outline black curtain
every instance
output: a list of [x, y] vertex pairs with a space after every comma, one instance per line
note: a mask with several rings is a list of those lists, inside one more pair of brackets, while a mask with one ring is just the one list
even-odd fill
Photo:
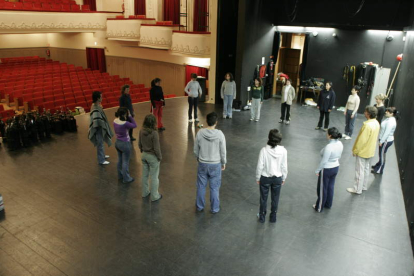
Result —
[[310, 38], [310, 34], [306, 34], [305, 39], [303, 51], [303, 55], [302, 62], [300, 70], [300, 80], [301, 82], [307, 79], [306, 73], [306, 69], [308, 53]]

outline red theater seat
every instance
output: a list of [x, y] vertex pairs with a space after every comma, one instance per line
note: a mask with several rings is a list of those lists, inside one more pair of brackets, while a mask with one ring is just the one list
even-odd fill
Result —
[[15, 9], [22, 10], [23, 8], [23, 3], [21, 2], [15, 2], [14, 5]]
[[80, 6], [78, 5], [71, 5], [71, 11], [80, 11]]
[[90, 11], [90, 9], [89, 5], [82, 5], [81, 8], [82, 6], [82, 11]]
[[33, 3], [31, 3], [25, 2], [23, 5], [23, 9], [26, 10], [33, 10]]

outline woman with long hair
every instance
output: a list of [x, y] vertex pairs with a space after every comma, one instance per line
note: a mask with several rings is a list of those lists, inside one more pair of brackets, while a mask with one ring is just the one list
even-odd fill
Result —
[[[158, 192], [159, 182], [159, 174], [160, 162], [162, 159], [162, 157], [159, 140], [159, 136], [157, 130], [157, 122], [155, 116], [152, 114], [150, 114], [145, 117], [142, 128], [139, 134], [139, 147], [142, 154], [141, 158], [143, 166], [142, 181], [142, 197], [145, 198], [151, 195], [151, 200], [154, 202], [160, 200], [163, 196]], [[150, 189], [149, 178], [151, 179], [151, 187]]]
[[333, 201], [335, 179], [338, 173], [339, 169], [339, 160], [341, 157], [343, 150], [343, 144], [339, 140], [343, 135], [334, 127], [328, 129], [326, 137], [329, 141], [328, 145], [322, 149], [320, 153], [322, 158], [320, 162], [318, 167], [315, 172], [318, 177], [317, 192], [318, 197], [316, 202], [317, 203], [313, 205], [313, 209], [318, 212], [322, 212], [324, 208], [331, 208]]
[[236, 84], [234, 80], [233, 75], [229, 72], [225, 74], [225, 79], [222, 84], [221, 89], [221, 97], [223, 100], [223, 118], [226, 119], [227, 117], [232, 118], [232, 111], [233, 101], [236, 97]]
[[385, 110], [385, 119], [381, 122], [381, 126], [379, 135], [378, 140], [379, 138], [379, 160], [372, 168], [372, 173], [377, 174], [383, 174], [384, 169], [386, 160], [386, 154], [388, 150], [392, 145], [394, 141], [394, 133], [397, 126], [397, 121], [399, 118], [399, 113], [395, 107], [390, 107]]
[[374, 105], [377, 109], [377, 116], [376, 118], [380, 125], [381, 125], [381, 123], [385, 113], [385, 109], [384, 102], [387, 98], [387, 96], [386, 95], [381, 93], [375, 96], [376, 104]]
[[163, 91], [161, 85], [161, 80], [160, 78], [156, 78], [151, 81], [150, 100], [151, 98], [152, 112], [157, 119], [158, 125], [157, 123], [158, 130], [162, 131], [165, 130], [165, 129], [162, 122], [162, 117], [163, 109], [165, 105], [165, 101]]
[[262, 80], [259, 78], [255, 78], [254, 82], [254, 86], [251, 89], [251, 96], [250, 100], [251, 104], [251, 116], [250, 121], [256, 120], [254, 122], [258, 122], [260, 118], [260, 114], [261, 106], [263, 102], [264, 95], [264, 91], [262, 85]]
[[118, 173], [118, 179], [122, 180], [124, 184], [125, 183], [129, 183], [134, 181], [134, 178], [131, 177], [129, 173], [129, 166], [131, 150], [132, 146], [131, 143], [131, 139], [129, 134], [129, 130], [137, 127], [136, 123], [133, 117], [129, 115], [128, 109], [124, 107], [120, 107], [115, 114], [115, 119], [113, 123], [114, 128], [117, 139], [115, 145], [115, 147], [118, 153], [118, 167], [117, 165]]
[[[134, 110], [132, 105], [132, 101], [129, 93], [130, 89], [130, 87], [127, 83], [126, 85], [123, 85], [121, 89], [121, 95], [119, 99], [119, 103], [120, 107], [124, 107], [128, 109], [131, 116], [134, 117], [135, 115]], [[132, 127], [129, 131], [129, 134], [131, 141], [135, 141], [136, 140], [133, 136], [133, 129]], [[129, 120], [129, 116], [128, 119], [130, 123], [131, 121]]]

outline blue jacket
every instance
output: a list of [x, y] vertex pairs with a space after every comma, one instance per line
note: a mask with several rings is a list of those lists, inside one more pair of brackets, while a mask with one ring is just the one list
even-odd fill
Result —
[[120, 107], [126, 107], [129, 111], [132, 117], [133, 115], [134, 117], [134, 110], [132, 105], [132, 101], [130, 95], [128, 94], [123, 94], [119, 99], [119, 103]]
[[318, 106], [320, 111], [327, 112], [332, 109], [335, 103], [335, 99], [336, 97], [335, 93], [332, 88], [328, 91], [325, 89], [320, 92], [320, 93], [317, 106]]

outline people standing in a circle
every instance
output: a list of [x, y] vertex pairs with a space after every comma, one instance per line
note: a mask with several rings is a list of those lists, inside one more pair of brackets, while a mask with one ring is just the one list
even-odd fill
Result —
[[189, 122], [193, 122], [193, 116], [192, 118], [193, 109], [194, 107], [194, 119], [197, 123], [199, 121], [197, 115], [198, 98], [202, 95], [202, 89], [198, 81], [197, 80], [197, 74], [193, 73], [191, 75], [191, 80], [187, 85], [184, 90], [188, 97], [189, 108], [188, 112]]
[[221, 89], [221, 97], [223, 100], [223, 118], [226, 119], [227, 117], [232, 120], [232, 109], [233, 101], [236, 97], [236, 84], [231, 73], [226, 73], [225, 78], [225, 79], [222, 84]]
[[378, 113], [376, 118], [380, 125], [381, 125], [382, 120], [384, 116], [385, 112], [384, 102], [387, 98], [387, 96], [386, 95], [381, 93], [375, 96], [376, 104], [373, 106], [377, 108]]
[[[126, 84], [121, 89], [121, 96], [119, 99], [119, 103], [120, 107], [124, 107], [128, 109], [129, 110], [129, 114], [133, 117], [135, 116], [134, 110], [129, 92], [130, 88], [130, 86]], [[132, 142], [136, 140], [133, 136], [133, 128], [130, 128], [129, 131], [129, 136]], [[128, 120], [131, 124], [131, 122], [128, 116]]]
[[360, 91], [360, 87], [358, 86], [354, 86], [351, 91], [352, 94], [348, 97], [348, 99], [347, 104], [346, 104], [344, 113], [346, 121], [345, 132], [344, 138], [347, 140], [351, 139], [353, 132], [355, 120], [356, 119], [359, 106], [360, 102], [360, 97], [359, 99], [358, 92]]
[[260, 114], [261, 106], [263, 102], [264, 92], [262, 85], [262, 80], [259, 78], [255, 78], [254, 83], [255, 83], [253, 87], [251, 89], [251, 96], [250, 100], [251, 104], [251, 116], [250, 121], [256, 120], [254, 122], [258, 122], [260, 118]]
[[162, 119], [163, 109], [165, 105], [165, 101], [163, 91], [161, 85], [161, 79], [157, 78], [151, 81], [151, 83], [150, 98], [152, 107], [152, 112], [156, 118], [157, 120], [157, 127], [159, 131], [161, 131], [165, 130], [164, 125], [163, 127]]
[[386, 154], [389, 147], [393, 145], [394, 139], [394, 133], [397, 125], [397, 121], [399, 118], [399, 114], [395, 107], [388, 107], [385, 112], [385, 119], [381, 122], [381, 126], [379, 135], [378, 140], [379, 138], [379, 160], [372, 168], [372, 173], [377, 174], [383, 174], [384, 169], [386, 160]]
[[335, 103], [335, 99], [336, 97], [335, 93], [332, 88], [332, 82], [327, 82], [324, 89], [321, 91], [319, 97], [317, 107], [318, 108], [320, 112], [320, 116], [318, 124], [316, 128], [315, 129], [317, 130], [321, 128], [325, 117], [324, 127], [323, 130], [327, 132], [329, 125], [329, 117], [330, 113], [332, 110]]
[[282, 89], [281, 106], [281, 116], [279, 122], [280, 123], [281, 123], [285, 122], [286, 126], [290, 124], [290, 108], [292, 104], [295, 97], [295, 90], [293, 86], [291, 84], [291, 80], [287, 78], [285, 86], [284, 85]]
[[320, 153], [322, 157], [318, 167], [315, 172], [318, 177], [317, 192], [318, 197], [316, 203], [312, 207], [318, 212], [322, 212], [324, 208], [331, 208], [333, 201], [335, 179], [338, 173], [339, 169], [339, 160], [341, 157], [343, 150], [343, 144], [338, 139], [342, 137], [342, 134], [334, 127], [328, 129], [327, 134], [327, 139], [329, 140], [329, 144], [322, 149]]

